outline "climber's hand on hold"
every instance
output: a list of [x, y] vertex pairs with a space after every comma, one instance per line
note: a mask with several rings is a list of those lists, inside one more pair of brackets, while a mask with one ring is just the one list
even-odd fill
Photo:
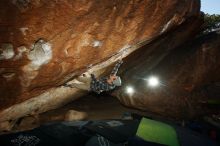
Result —
[[123, 60], [121, 59], [117, 61], [121, 64], [123, 63]]

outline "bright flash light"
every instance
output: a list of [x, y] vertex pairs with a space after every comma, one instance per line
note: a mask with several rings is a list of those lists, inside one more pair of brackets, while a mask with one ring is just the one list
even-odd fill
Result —
[[134, 92], [134, 88], [130, 86], [129, 85], [126, 89], [126, 92], [129, 94], [133, 94]]
[[153, 87], [155, 87], [159, 85], [159, 83], [160, 83], [158, 78], [154, 76], [152, 76], [148, 78], [147, 83], [148, 81], [148, 86]]

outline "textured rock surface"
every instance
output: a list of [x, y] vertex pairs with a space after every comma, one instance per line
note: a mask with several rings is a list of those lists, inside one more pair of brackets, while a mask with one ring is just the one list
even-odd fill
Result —
[[[115, 0], [110, 1], [108, 0], [78, 0], [74, 1], [68, 0], [38, 0], [34, 1], [18, 0], [2, 0], [0, 7], [0, 42], [1, 46], [0, 65], [0, 90], [1, 96], [0, 101], [1, 115], [0, 121], [8, 120], [12, 118], [17, 118], [26, 115], [45, 111], [56, 108], [82, 95], [75, 89], [65, 89], [59, 86], [71, 79], [87, 70], [88, 65], [92, 68], [94, 64], [101, 63], [106, 67], [115, 61], [114, 58], [108, 62], [107, 59], [121, 51], [139, 42], [152, 40], [163, 33], [176, 27], [183, 23], [193, 15], [196, 19], [200, 14], [200, 7], [199, 0], [167, 0], [161, 1], [149, 0], [125, 0], [121, 1]], [[193, 34], [194, 26], [183, 31], [183, 39], [181, 42], [181, 35], [177, 44], [181, 43]], [[194, 20], [192, 24], [196, 23], [197, 19]], [[185, 32], [193, 31], [189, 33]], [[3, 110], [8, 107], [10, 108]]]
[[[118, 96], [121, 102], [128, 106], [129, 106], [146, 110], [175, 118], [190, 118], [207, 113], [208, 108], [200, 103], [205, 102], [210, 99], [201, 92], [201, 88], [204, 92], [208, 88], [204, 87], [211, 84], [219, 84], [220, 80], [219, 74], [220, 74], [220, 34], [211, 34], [195, 39], [190, 43], [177, 47], [172, 51], [166, 54], [162, 60], [163, 53], [159, 53], [159, 55], [152, 51], [151, 53], [152, 57], [150, 59], [148, 54], [143, 54], [143, 50], [155, 49], [157, 46], [157, 51], [162, 50], [166, 47], [172, 48], [176, 46], [174, 42], [178, 42], [178, 37], [174, 37], [172, 33], [170, 33], [164, 38], [160, 38], [156, 41], [142, 48], [133, 54], [126, 58], [126, 62], [129, 66], [124, 66], [123, 79], [124, 77], [124, 86], [114, 93], [113, 94]], [[152, 75], [157, 76], [161, 82], [160, 86], [156, 88], [152, 88], [147, 85], [146, 79]], [[124, 92], [127, 84], [134, 87], [135, 92], [132, 96]], [[166, 45], [158, 47], [160, 43], [166, 44]], [[179, 36], [177, 31], [175, 36]], [[182, 30], [181, 26], [179, 30]], [[132, 68], [131, 66], [136, 66]]]

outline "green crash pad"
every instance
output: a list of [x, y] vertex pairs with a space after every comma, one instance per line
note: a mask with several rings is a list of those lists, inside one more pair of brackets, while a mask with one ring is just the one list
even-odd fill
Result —
[[141, 138], [147, 141], [161, 144], [171, 146], [179, 146], [179, 144], [176, 132], [174, 128], [167, 124], [153, 120], [144, 118], [143, 117], [139, 125], [136, 135]]

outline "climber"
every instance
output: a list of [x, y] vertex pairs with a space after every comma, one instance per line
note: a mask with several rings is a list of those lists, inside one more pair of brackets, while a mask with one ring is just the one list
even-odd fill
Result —
[[121, 79], [120, 77], [116, 75], [118, 71], [119, 68], [123, 62], [122, 60], [119, 60], [115, 66], [114, 67], [111, 73], [108, 77], [104, 77], [104, 78], [97, 79], [94, 74], [89, 75], [87, 74], [83, 74], [83, 75], [78, 77], [76, 82], [70, 84], [66, 84], [63, 86], [67, 87], [76, 88], [84, 90], [96, 92], [98, 94], [99, 94], [104, 91], [109, 91], [114, 89], [115, 87], [120, 86], [121, 86]]

